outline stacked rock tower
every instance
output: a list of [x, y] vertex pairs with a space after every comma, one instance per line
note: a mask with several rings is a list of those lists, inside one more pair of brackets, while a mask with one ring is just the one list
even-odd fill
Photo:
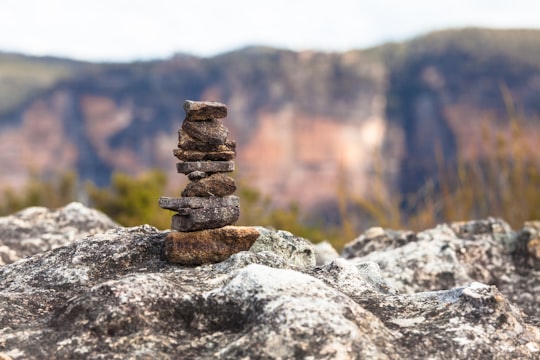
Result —
[[240, 212], [239, 198], [233, 194], [237, 188], [234, 179], [225, 174], [233, 171], [236, 152], [236, 143], [228, 138], [228, 130], [221, 120], [227, 116], [227, 106], [217, 102], [198, 102], [189, 100], [184, 103], [186, 117], [179, 131], [179, 147], [173, 151], [175, 157], [180, 160], [176, 166], [179, 173], [186, 174], [190, 181], [179, 198], [161, 197], [158, 202], [161, 208], [175, 211], [171, 225], [172, 232], [166, 237], [164, 250], [165, 256], [169, 262], [191, 265], [223, 261], [234, 253], [248, 249], [260, 234], [255, 228], [230, 226], [238, 220]]

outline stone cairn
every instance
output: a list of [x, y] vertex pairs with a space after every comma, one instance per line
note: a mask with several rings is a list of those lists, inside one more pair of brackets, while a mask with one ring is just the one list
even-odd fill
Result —
[[236, 152], [236, 142], [228, 139], [228, 130], [221, 120], [227, 116], [227, 106], [217, 102], [197, 102], [188, 100], [183, 104], [186, 115], [180, 130], [178, 149], [173, 150], [174, 156], [180, 160], [176, 165], [178, 173], [186, 174], [190, 181], [179, 198], [161, 197], [158, 202], [161, 208], [177, 212], [172, 218], [171, 231], [165, 239], [164, 254], [168, 262], [186, 265], [196, 265], [219, 262], [240, 251], [248, 250], [260, 234], [255, 228], [249, 227], [231, 226], [238, 220], [240, 212], [239, 198], [233, 194], [237, 188], [234, 179], [225, 174], [233, 171]]

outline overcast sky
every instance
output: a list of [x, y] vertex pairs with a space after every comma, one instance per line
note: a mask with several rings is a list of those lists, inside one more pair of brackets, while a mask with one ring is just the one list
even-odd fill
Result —
[[540, 0], [269, 0], [265, 1], [243, 0], [0, 0], [0, 50], [40, 55], [52, 55], [99, 61], [120, 61], [168, 57], [177, 51], [202, 56], [209, 56], [249, 45], [265, 45], [298, 50], [307, 49], [338, 51], [370, 47], [384, 42], [404, 40], [430, 31], [452, 27], [474, 26], [504, 28], [540, 28]]

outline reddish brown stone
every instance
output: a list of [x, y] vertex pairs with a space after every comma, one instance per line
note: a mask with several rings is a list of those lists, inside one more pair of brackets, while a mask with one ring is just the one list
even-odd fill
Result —
[[164, 243], [164, 254], [168, 262], [183, 265], [197, 265], [220, 262], [225, 260], [232, 255], [241, 251], [247, 251], [257, 239], [260, 235], [259, 231], [252, 227], [227, 226], [222, 228], [189, 232], [178, 232], [174, 231], [168, 234]]
[[233, 194], [236, 190], [236, 185], [234, 179], [221, 173], [216, 173], [197, 181], [193, 181], [188, 184], [182, 193], [182, 197], [221, 197]]
[[193, 121], [212, 119], [219, 119], [227, 117], [227, 109], [226, 105], [218, 102], [204, 101], [194, 101], [186, 100], [183, 106], [186, 113], [186, 118]]

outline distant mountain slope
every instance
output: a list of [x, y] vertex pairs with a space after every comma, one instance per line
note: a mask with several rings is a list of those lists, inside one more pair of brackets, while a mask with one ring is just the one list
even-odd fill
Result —
[[250, 47], [211, 58], [202, 58], [180, 55], [166, 60], [123, 64], [88, 64], [59, 59], [45, 59], [0, 53], [0, 144], [1, 184], [20, 184], [31, 170], [47, 173], [73, 168], [77, 170], [83, 180], [89, 179], [101, 185], [108, 183], [111, 172], [117, 170], [135, 174], [151, 167], [160, 167], [170, 172], [171, 180], [176, 182], [172, 150], [176, 145], [176, 132], [183, 119], [182, 102], [186, 99], [204, 99], [221, 101], [229, 105], [229, 117], [225, 120], [238, 144], [238, 175], [267, 193], [279, 204], [295, 201], [313, 209], [335, 201], [339, 181], [345, 179], [351, 194], [367, 194], [382, 160], [382, 170], [389, 188], [396, 187], [404, 192], [414, 192], [437, 171], [435, 149], [439, 146], [448, 161], [454, 159], [458, 150], [473, 156], [480, 156], [474, 149], [480, 138], [479, 125], [488, 114], [504, 125], [508, 109], [502, 94], [507, 92], [532, 121], [531, 136], [540, 128], [540, 30], [498, 30], [464, 29], [437, 32], [401, 44], [387, 44], [376, 48], [339, 53], [296, 52], [260, 47]]
[[52, 87], [60, 81], [71, 78], [84, 69], [90, 66], [90, 64], [70, 60], [46, 57], [39, 58], [26, 56], [18, 54], [0, 52], [0, 95], [0, 112], [5, 112], [23, 104], [27, 100], [38, 92]]
[[452, 159], [458, 149], [465, 156], [478, 156], [478, 146], [482, 141], [481, 127], [491, 118], [491, 126], [508, 124], [510, 106], [516, 105], [526, 118], [532, 121], [531, 138], [538, 136], [540, 108], [540, 30], [497, 30], [463, 29], [437, 32], [396, 46], [386, 57], [389, 68], [388, 104], [386, 111], [388, 121], [404, 131], [405, 146], [401, 163], [401, 188], [403, 192], [413, 192], [436, 172], [435, 148], [440, 145], [448, 160]]

